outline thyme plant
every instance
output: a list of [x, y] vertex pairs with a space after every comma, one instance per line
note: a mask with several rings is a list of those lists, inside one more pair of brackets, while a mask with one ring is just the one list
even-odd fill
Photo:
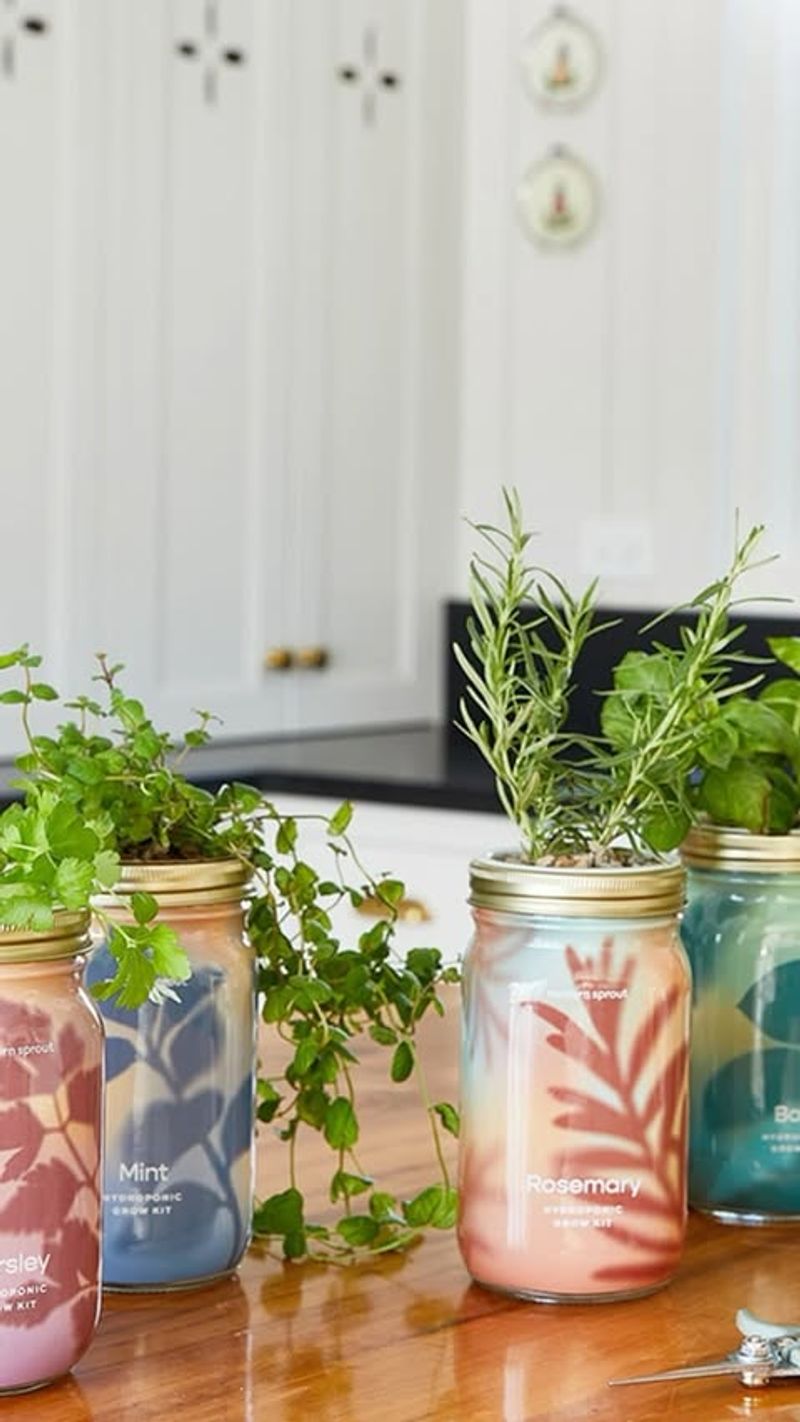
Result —
[[[458, 978], [433, 947], [419, 947], [402, 957], [393, 950], [398, 905], [405, 888], [397, 878], [372, 876], [362, 864], [350, 834], [352, 807], [346, 802], [325, 822], [325, 872], [312, 865], [302, 851], [301, 823], [280, 811], [254, 787], [231, 783], [212, 793], [189, 783], [182, 770], [187, 751], [209, 740], [211, 716], [204, 711], [179, 744], [155, 728], [140, 701], [126, 695], [119, 683], [120, 667], [99, 656], [95, 693], [64, 704], [75, 715], [50, 735], [36, 734], [31, 721], [37, 702], [58, 700], [57, 690], [35, 678], [41, 660], [24, 645], [0, 658], [0, 668], [17, 670], [20, 684], [0, 693], [0, 701], [19, 707], [26, 749], [17, 762], [23, 799], [0, 814], [0, 924], [47, 929], [57, 908], [89, 908], [93, 895], [113, 891], [123, 862], [238, 858], [249, 878], [246, 930], [257, 954], [259, 999], [265, 1024], [265, 1063], [257, 1084], [257, 1116], [287, 1144], [285, 1186], [258, 1203], [253, 1223], [257, 1236], [278, 1239], [286, 1256], [347, 1260], [361, 1248], [376, 1253], [406, 1247], [423, 1227], [450, 1228], [455, 1221], [456, 1197], [443, 1146], [443, 1133], [458, 1134], [458, 1114], [448, 1102], [430, 1100], [416, 1041], [417, 1026], [429, 1012], [443, 1013], [438, 988]], [[436, 1181], [406, 1201], [378, 1186], [359, 1160], [358, 1071], [360, 1044], [367, 1035], [386, 1052], [392, 1082], [416, 1080], [438, 1170]], [[178, 997], [191, 968], [175, 931], [158, 919], [158, 901], [148, 893], [135, 893], [130, 901], [134, 923], [120, 923], [94, 908], [116, 967], [113, 977], [91, 990], [134, 1010], [148, 1000]], [[297, 1142], [307, 1130], [322, 1136], [334, 1156], [328, 1195], [341, 1214], [333, 1224], [309, 1219], [297, 1159]], [[337, 929], [336, 910], [344, 904], [359, 906], [367, 897], [379, 900], [387, 917], [350, 940]]]
[[[530, 862], [596, 865], [652, 858], [679, 845], [697, 812], [689, 778], [711, 741], [725, 701], [754, 684], [744, 667], [749, 660], [736, 647], [742, 629], [730, 625], [729, 616], [741, 577], [761, 564], [755, 553], [763, 530], [754, 527], [736, 548], [729, 569], [682, 610], [693, 610], [696, 619], [681, 628], [677, 647], [652, 640], [647, 650], [630, 650], [613, 670], [613, 687], [598, 693], [603, 696], [600, 737], [576, 737], [565, 730], [578, 656], [588, 637], [605, 629], [596, 625], [596, 582], [575, 598], [554, 574], [529, 562], [530, 533], [525, 532], [518, 494], [504, 491], [507, 526], [476, 525], [482, 543], [470, 566], [471, 615], [467, 623], [468, 649], [453, 649], [468, 682], [460, 707], [461, 728], [476, 745], [492, 769], [500, 801], [521, 835], [523, 857]], [[661, 619], [656, 618], [642, 632], [652, 633]]]

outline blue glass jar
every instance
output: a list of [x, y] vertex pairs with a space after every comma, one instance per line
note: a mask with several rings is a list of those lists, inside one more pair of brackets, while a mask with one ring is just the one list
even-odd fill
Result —
[[[126, 865], [114, 901], [103, 902], [104, 912], [114, 920], [132, 921], [123, 903], [135, 890], [152, 894], [159, 902], [159, 920], [175, 928], [192, 965], [192, 977], [178, 989], [180, 999], [129, 1011], [105, 1002], [101, 1004], [106, 1030], [106, 1136], [103, 1261], [104, 1286], [114, 1289], [170, 1289], [202, 1284], [232, 1273], [249, 1243], [253, 1197], [253, 1139], [256, 1030], [254, 956], [243, 934], [244, 875], [237, 861]], [[101, 939], [92, 954], [86, 977], [90, 984], [114, 971], [108, 950]]]
[[800, 1218], [800, 834], [773, 836], [702, 826], [691, 832], [683, 850], [688, 872], [688, 899], [682, 933], [694, 973], [692, 1034], [689, 1203], [725, 1222], [758, 1224]]

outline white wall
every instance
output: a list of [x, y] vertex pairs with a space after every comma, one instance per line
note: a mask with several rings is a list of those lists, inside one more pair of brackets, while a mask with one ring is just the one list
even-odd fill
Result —
[[[800, 5], [790, 0], [577, 0], [572, 10], [595, 28], [605, 56], [602, 82], [583, 108], [566, 114], [536, 109], [520, 83], [519, 62], [523, 39], [553, 8], [537, 0], [468, 0], [464, 308], [459, 494], [462, 512], [478, 519], [497, 513], [499, 484], [515, 483], [523, 493], [528, 523], [542, 531], [536, 553], [577, 585], [599, 570], [606, 602], [653, 606], [685, 597], [726, 564], [736, 520], [768, 522], [767, 546], [783, 557], [751, 582], [751, 592], [800, 593], [800, 462], [798, 458], [800, 263]], [[540, 251], [522, 233], [514, 212], [514, 189], [526, 167], [561, 142], [589, 162], [601, 188], [601, 213], [595, 230], [580, 248]], [[473, 534], [461, 525], [457, 593], [463, 594]]]

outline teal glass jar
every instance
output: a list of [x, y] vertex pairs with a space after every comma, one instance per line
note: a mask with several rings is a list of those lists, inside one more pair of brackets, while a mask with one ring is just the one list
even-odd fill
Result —
[[783, 836], [755, 835], [735, 829], [699, 826], [690, 833], [683, 850], [688, 871], [687, 904], [682, 930], [693, 973], [689, 1194], [691, 1206], [732, 1224], [761, 1224], [800, 1218], [800, 833]]

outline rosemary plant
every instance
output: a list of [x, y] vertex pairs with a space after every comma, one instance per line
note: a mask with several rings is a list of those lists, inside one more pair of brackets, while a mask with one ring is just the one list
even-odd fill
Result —
[[[471, 560], [468, 650], [453, 649], [468, 682], [460, 707], [461, 727], [493, 769], [499, 800], [521, 835], [523, 857], [529, 862], [595, 865], [652, 858], [679, 845], [697, 812], [688, 777], [700, 761], [726, 700], [754, 684], [747, 671], [736, 676], [749, 660], [735, 646], [742, 630], [728, 623], [735, 591], [744, 574], [761, 565], [755, 554], [763, 529], [756, 527], [738, 544], [728, 571], [681, 610], [696, 614], [681, 630], [677, 647], [652, 640], [647, 650], [630, 650], [613, 671], [613, 687], [603, 691], [600, 737], [576, 737], [565, 730], [577, 659], [588, 637], [605, 629], [596, 625], [596, 582], [575, 598], [555, 575], [528, 562], [529, 533], [524, 530], [518, 494], [504, 491], [507, 527], [476, 525], [483, 549]], [[642, 632], [651, 633], [662, 619], [655, 619]]]

